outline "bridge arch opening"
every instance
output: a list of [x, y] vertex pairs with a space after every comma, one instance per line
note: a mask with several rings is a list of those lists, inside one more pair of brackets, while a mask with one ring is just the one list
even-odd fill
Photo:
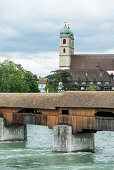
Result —
[[114, 117], [114, 113], [110, 112], [100, 111], [96, 113], [95, 112], [95, 117], [112, 117], [110, 118]]

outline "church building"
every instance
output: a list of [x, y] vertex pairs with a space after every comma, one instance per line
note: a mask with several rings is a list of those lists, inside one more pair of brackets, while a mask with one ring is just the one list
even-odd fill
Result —
[[100, 90], [114, 90], [114, 54], [74, 54], [74, 35], [70, 28], [69, 23], [67, 27], [65, 20], [65, 24], [64, 26], [60, 31], [60, 45], [59, 64], [59, 69], [68, 70], [70, 70], [71, 71], [74, 83], [80, 86], [80, 90], [85, 90], [86, 88], [87, 87], [91, 85], [95, 85], [99, 87]]

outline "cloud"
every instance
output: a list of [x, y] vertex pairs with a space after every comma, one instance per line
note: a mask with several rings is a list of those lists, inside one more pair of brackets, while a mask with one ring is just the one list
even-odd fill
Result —
[[[114, 35], [113, 25], [114, 17], [113, 8], [114, 4], [114, 0], [93, 0], [95, 1], [89, 0], [84, 1], [82, 0], [48, 0], [50, 1], [44, 0], [14, 0], [8, 1], [10, 0], [0, 0], [0, 9], [1, 13], [0, 18], [0, 37], [1, 35], [0, 44], [0, 51], [3, 52], [15, 51], [16, 52], [28, 52], [28, 50], [31, 52], [55, 51], [59, 50], [58, 49], [57, 45], [59, 35], [59, 31], [62, 26], [63, 28], [64, 22], [64, 18], [67, 17], [70, 19], [71, 27], [77, 40], [76, 42], [78, 50], [83, 52], [83, 42], [87, 51], [93, 51], [93, 46], [97, 53], [96, 41], [97, 39], [97, 44], [101, 47], [101, 51], [109, 48], [113, 48], [113, 44], [107, 41], [107, 39], [103, 39], [104, 34], [109, 34]], [[111, 42], [114, 38], [109, 35]], [[103, 38], [102, 44], [100, 43]]]
[[114, 0], [69, 0], [8, 0], [0, 0], [0, 51], [1, 55], [0, 60], [4, 58], [8, 57], [16, 62], [20, 63], [27, 69], [32, 69], [33, 72], [38, 75], [47, 75], [51, 69], [58, 67], [57, 62], [58, 64], [59, 46], [59, 33], [60, 29], [64, 26], [64, 18], [66, 17], [70, 20], [71, 28], [74, 33], [75, 43], [75, 49], [76, 53], [93, 53], [93, 51], [96, 53], [104, 53], [110, 51], [110, 49], [113, 49], [114, 39], [114, 14], [113, 10], [114, 4]]
[[30, 54], [26, 53], [0, 53], [0, 62], [1, 62], [7, 59], [10, 60], [14, 61], [14, 63], [19, 64], [21, 64], [23, 68], [27, 70], [27, 71], [31, 71], [32, 73], [37, 75], [38, 77], [40, 76], [44, 76], [49, 75], [51, 71], [56, 70], [58, 69], [59, 65], [59, 53], [53, 52], [47, 52], [45, 53], [28, 53]]

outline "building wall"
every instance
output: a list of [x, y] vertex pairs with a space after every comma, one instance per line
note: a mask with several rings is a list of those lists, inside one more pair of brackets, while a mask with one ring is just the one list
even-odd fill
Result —
[[41, 93], [45, 93], [46, 91], [45, 90], [46, 84], [38, 84], [39, 89]]

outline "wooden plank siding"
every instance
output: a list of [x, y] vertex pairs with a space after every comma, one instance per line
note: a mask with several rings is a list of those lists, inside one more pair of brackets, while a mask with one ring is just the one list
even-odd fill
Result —
[[[6, 122], [6, 125], [12, 124], [31, 124], [47, 126], [52, 129], [53, 129], [54, 126], [60, 124], [68, 124], [72, 126], [73, 132], [74, 133], [78, 132], [82, 132], [84, 130], [114, 130], [114, 120], [109, 118], [105, 119], [101, 118], [95, 118], [95, 113], [100, 112], [98, 111], [105, 112], [110, 112], [114, 113], [114, 109], [103, 109], [85, 108], [65, 108], [47, 109], [37, 109], [38, 113], [16, 113], [21, 110], [23, 109], [21, 108], [0, 108], [0, 116], [5, 118]], [[62, 110], [68, 110], [69, 115], [64, 115], [62, 114]]]

